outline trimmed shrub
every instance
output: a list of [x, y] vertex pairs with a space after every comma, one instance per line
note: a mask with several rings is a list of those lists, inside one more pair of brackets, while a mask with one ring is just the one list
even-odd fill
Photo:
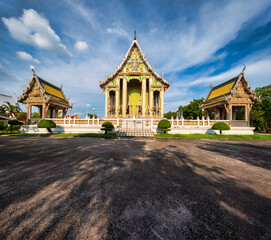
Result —
[[165, 119], [161, 120], [160, 120], [158, 124], [158, 128], [159, 130], [164, 132], [165, 135], [167, 131], [171, 131], [171, 125], [169, 121]]
[[216, 123], [212, 126], [213, 131], [214, 130], [219, 130], [220, 132], [220, 136], [222, 134], [222, 130], [230, 130], [229, 124], [228, 126], [225, 122], [218, 122]]
[[110, 122], [104, 122], [102, 125], [102, 126], [101, 130], [105, 130], [105, 133], [106, 135], [108, 131], [112, 131], [114, 129], [114, 125]]
[[7, 122], [5, 121], [0, 121], [0, 130], [6, 130], [8, 126]]
[[12, 133], [15, 128], [17, 131], [18, 131], [23, 123], [17, 120], [9, 120], [8, 123], [10, 126], [9, 131], [10, 129], [10, 133]]
[[42, 120], [38, 123], [37, 127], [40, 128], [47, 128], [47, 129], [52, 135], [53, 131], [50, 129], [52, 128], [56, 128], [56, 125], [54, 121], [50, 120]]

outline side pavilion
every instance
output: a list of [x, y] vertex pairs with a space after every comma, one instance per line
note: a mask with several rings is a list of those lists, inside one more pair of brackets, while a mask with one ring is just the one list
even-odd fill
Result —
[[[62, 89], [62, 87], [58, 87], [48, 82], [34, 74], [31, 79], [28, 85], [21, 96], [18, 98], [18, 102], [22, 103], [26, 106], [27, 112], [27, 122], [33, 123], [37, 120], [43, 119], [48, 117], [51, 118], [57, 118], [60, 110], [63, 119], [68, 109], [72, 108]], [[39, 107], [39, 119], [31, 119], [32, 107], [33, 106]]]
[[231, 126], [246, 127], [250, 126], [249, 118], [251, 109], [254, 104], [260, 102], [252, 88], [250, 87], [248, 82], [244, 74], [245, 67], [244, 69], [240, 74], [235, 77], [216, 86], [211, 88], [206, 98], [203, 103], [200, 107], [204, 111], [207, 118], [211, 112], [213, 112], [216, 120], [229, 120]]

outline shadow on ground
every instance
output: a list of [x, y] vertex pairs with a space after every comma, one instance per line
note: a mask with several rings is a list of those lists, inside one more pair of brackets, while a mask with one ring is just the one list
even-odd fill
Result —
[[[0, 239], [188, 239], [268, 239], [270, 235], [270, 214], [271, 200], [254, 192], [250, 189], [240, 185], [237, 180], [227, 177], [225, 173], [228, 169], [204, 164], [204, 154], [202, 160], [194, 159], [172, 141], [167, 141], [160, 146], [150, 147], [145, 140], [114, 140], [82, 138], [62, 138], [55, 139], [45, 138], [9, 137], [0, 139], [0, 212]], [[247, 149], [258, 152], [262, 150], [262, 159], [266, 159], [270, 151], [244, 144], [240, 147], [227, 143], [225, 149], [218, 141], [214, 144], [197, 144], [199, 151], [212, 152], [243, 160], [257, 166], [257, 161], [249, 156]]]

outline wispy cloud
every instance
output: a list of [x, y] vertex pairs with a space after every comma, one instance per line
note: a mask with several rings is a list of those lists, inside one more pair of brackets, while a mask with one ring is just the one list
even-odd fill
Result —
[[[214, 57], [216, 52], [227, 44], [232, 40], [235, 39], [238, 33], [244, 24], [255, 17], [270, 5], [270, 1], [241, 0], [241, 1], [212, 2], [210, 3], [206, 2], [195, 14], [194, 20], [181, 18], [174, 28], [169, 28], [167, 24], [159, 30], [159, 38], [151, 33], [143, 40], [149, 51], [151, 58], [157, 60], [162, 71], [169, 72], [179, 71], [208, 60]], [[159, 59], [158, 55], [162, 55], [164, 57]]]
[[2, 20], [8, 29], [11, 35], [15, 40], [29, 44], [38, 47], [38, 48], [48, 50], [59, 54], [66, 57], [71, 55], [66, 46], [62, 43], [60, 38], [51, 27], [48, 20], [43, 16], [38, 13], [32, 9], [26, 10], [24, 9], [21, 17], [17, 18], [13, 17], [7, 18], [2, 17]]
[[26, 61], [37, 63], [39, 64], [40, 62], [38, 59], [34, 58], [29, 54], [27, 52], [21, 51], [17, 51], [16, 53], [19, 58]]

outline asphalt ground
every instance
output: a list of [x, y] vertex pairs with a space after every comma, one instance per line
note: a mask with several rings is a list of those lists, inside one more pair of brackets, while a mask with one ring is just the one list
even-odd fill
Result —
[[271, 239], [271, 140], [187, 139], [118, 139], [41, 137], [3, 136], [0, 139], [0, 239], [84, 239], [160, 239]]

